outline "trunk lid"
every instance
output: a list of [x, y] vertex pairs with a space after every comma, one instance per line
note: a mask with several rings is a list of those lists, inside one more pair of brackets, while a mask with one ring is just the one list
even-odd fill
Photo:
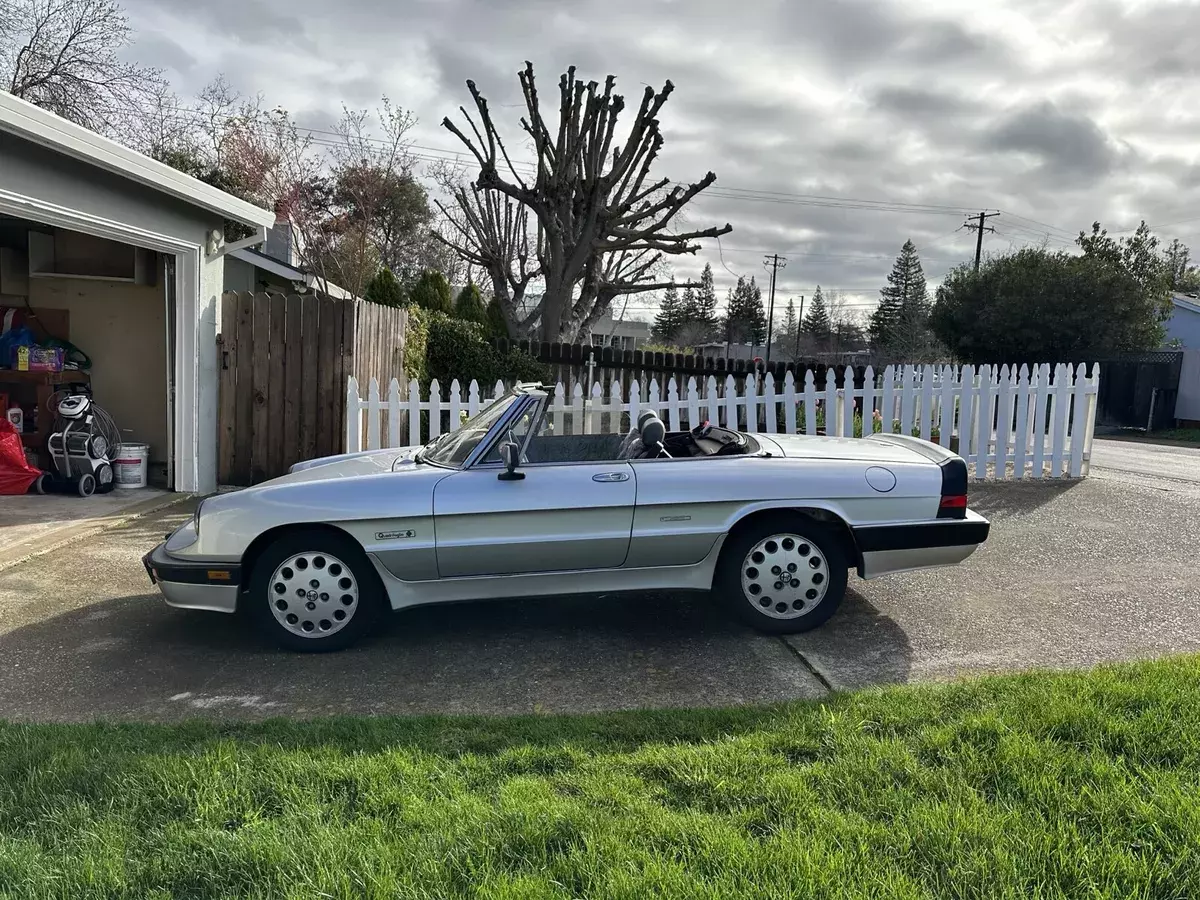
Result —
[[[882, 463], [914, 463], [931, 462], [929, 455], [907, 445], [912, 441], [893, 441], [883, 434], [866, 439], [860, 438], [795, 435], [770, 435], [756, 434], [755, 438], [767, 449], [789, 458], [830, 459]], [[930, 444], [931, 448], [948, 455], [948, 451]]]

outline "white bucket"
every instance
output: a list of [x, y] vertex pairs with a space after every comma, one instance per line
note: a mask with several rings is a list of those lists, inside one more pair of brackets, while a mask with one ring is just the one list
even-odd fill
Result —
[[129, 489], [142, 488], [147, 485], [147, 471], [149, 451], [149, 445], [142, 443], [126, 443], [121, 445], [120, 452], [112, 461], [115, 487], [119, 489]]

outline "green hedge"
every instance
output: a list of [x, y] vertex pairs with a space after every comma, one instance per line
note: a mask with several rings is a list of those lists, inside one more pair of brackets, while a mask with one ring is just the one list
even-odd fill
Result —
[[410, 306], [407, 311], [408, 315], [403, 358], [405, 386], [414, 378], [423, 385], [427, 383], [426, 368], [426, 360], [430, 313], [417, 306]]
[[549, 378], [549, 369], [518, 348], [502, 354], [488, 342], [485, 327], [477, 323], [455, 318], [441, 313], [426, 313], [428, 332], [425, 350], [425, 371], [421, 379], [423, 390], [435, 378], [443, 389], [457, 378], [464, 392], [472, 379], [477, 380], [483, 395], [489, 396], [496, 381], [541, 381]]

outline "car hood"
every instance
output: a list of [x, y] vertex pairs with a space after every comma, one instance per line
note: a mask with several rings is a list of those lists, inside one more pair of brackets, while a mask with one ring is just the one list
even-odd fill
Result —
[[409, 467], [418, 468], [413, 456], [422, 448], [418, 446], [384, 449], [337, 455], [298, 463], [291, 468], [289, 473], [258, 485], [262, 487], [374, 475], [392, 471], [398, 472]]
[[756, 434], [755, 438], [768, 450], [773, 443], [783, 456], [791, 458], [830, 459], [886, 463], [907, 463], [930, 462], [925, 456], [900, 442], [889, 441], [885, 436], [866, 439], [858, 438], [797, 435], [768, 435]]

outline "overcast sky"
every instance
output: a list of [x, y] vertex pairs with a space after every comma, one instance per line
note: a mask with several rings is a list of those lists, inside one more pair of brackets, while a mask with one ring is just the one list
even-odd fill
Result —
[[[694, 203], [689, 225], [732, 223], [733, 233], [675, 267], [682, 279], [710, 260], [723, 290], [741, 273], [765, 280], [761, 255], [775, 251], [787, 257], [779, 303], [822, 286], [844, 290], [867, 309], [905, 238], [915, 241], [931, 283], [974, 251], [974, 236], [959, 228], [965, 212], [1000, 208], [984, 247], [995, 251], [1047, 240], [1058, 248], [1097, 218], [1113, 231], [1133, 228], [1141, 218], [1162, 227], [1161, 235], [1200, 241], [1200, 4], [1176, 2], [1010, 0], [983, 2], [857, 0], [309, 0], [125, 0], [139, 39], [132, 55], [167, 72], [181, 94], [192, 94], [220, 72], [238, 89], [289, 109], [309, 128], [329, 128], [342, 106], [371, 107], [383, 92], [419, 117], [416, 142], [427, 149], [462, 150], [439, 121], [470, 100], [463, 81], [474, 78], [518, 147], [519, 69], [531, 59], [547, 96], [568, 64], [598, 81], [611, 72], [634, 106], [645, 86], [671, 79], [677, 87], [661, 118], [666, 142], [657, 171], [673, 179], [694, 180], [711, 169], [718, 177], [713, 196]], [[952, 207], [925, 213], [856, 208], [861, 200]], [[845, 198], [816, 202], [797, 195]]]

